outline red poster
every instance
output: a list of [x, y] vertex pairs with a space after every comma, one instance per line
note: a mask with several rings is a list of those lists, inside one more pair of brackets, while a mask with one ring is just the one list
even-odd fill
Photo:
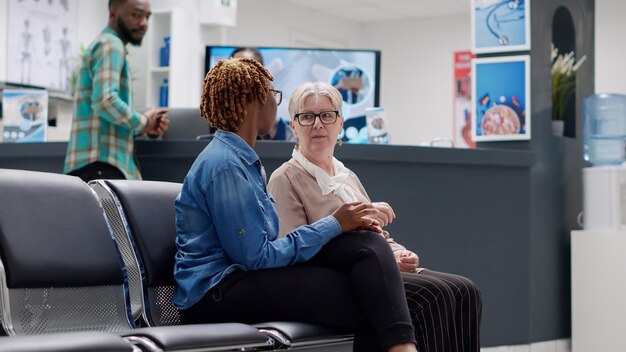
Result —
[[458, 51], [454, 53], [454, 85], [453, 108], [453, 134], [454, 146], [460, 148], [476, 148], [476, 143], [471, 140], [471, 60], [476, 56], [470, 51]]

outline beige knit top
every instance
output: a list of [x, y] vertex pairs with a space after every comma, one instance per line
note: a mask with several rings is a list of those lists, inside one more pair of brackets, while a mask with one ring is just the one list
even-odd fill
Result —
[[[302, 225], [310, 224], [333, 213], [344, 201], [338, 196], [331, 193], [324, 196], [315, 178], [304, 169], [294, 158], [280, 166], [271, 176], [268, 185], [268, 190], [276, 200], [275, 206], [279, 217], [279, 237], [283, 236]], [[371, 203], [367, 193], [358, 178], [353, 172], [349, 171], [350, 175], [346, 182], [357, 191], [358, 200], [362, 202]], [[399, 255], [400, 251], [407, 248], [395, 242], [392, 238], [388, 238], [389, 243], [395, 255]]]

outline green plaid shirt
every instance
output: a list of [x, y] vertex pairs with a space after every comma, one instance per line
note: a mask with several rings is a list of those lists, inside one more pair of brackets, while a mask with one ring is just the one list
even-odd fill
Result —
[[108, 163], [118, 168], [129, 179], [142, 179], [134, 155], [134, 135], [144, 129], [148, 118], [132, 110], [131, 79], [126, 57], [127, 53], [124, 43], [113, 29], [106, 27], [85, 52], [79, 75], [75, 103], [75, 111], [65, 161], [64, 172], [67, 173], [97, 161]]

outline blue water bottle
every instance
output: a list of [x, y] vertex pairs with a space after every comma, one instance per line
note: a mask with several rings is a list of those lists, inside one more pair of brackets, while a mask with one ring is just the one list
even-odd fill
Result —
[[620, 94], [603, 94], [590, 95], [584, 99], [583, 114], [583, 159], [594, 165], [618, 165], [626, 161], [626, 95]]
[[165, 67], [169, 66], [170, 46], [170, 36], [165, 36], [164, 39], [164, 43], [162, 47], [160, 49], [160, 62], [159, 62], [161, 67]]
[[167, 107], [168, 105], [168, 80], [166, 77], [163, 81], [162, 85], [160, 86], [159, 103], [159, 107]]

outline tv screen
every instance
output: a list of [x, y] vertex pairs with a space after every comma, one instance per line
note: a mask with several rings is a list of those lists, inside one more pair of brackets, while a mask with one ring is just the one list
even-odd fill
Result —
[[[321, 81], [326, 82], [338, 88], [342, 95], [343, 101], [344, 130], [341, 137], [343, 141], [353, 143], [367, 143], [367, 131], [365, 117], [365, 109], [379, 105], [379, 87], [380, 51], [372, 50], [348, 50], [268, 47], [257, 48], [262, 55], [264, 64], [273, 75], [275, 88], [283, 91], [283, 102], [278, 108], [277, 119], [289, 122], [288, 103], [292, 92], [302, 83]], [[209, 71], [219, 60], [229, 58], [236, 47], [228, 46], [206, 46], [205, 73]], [[291, 139], [289, 135], [282, 139]]]

